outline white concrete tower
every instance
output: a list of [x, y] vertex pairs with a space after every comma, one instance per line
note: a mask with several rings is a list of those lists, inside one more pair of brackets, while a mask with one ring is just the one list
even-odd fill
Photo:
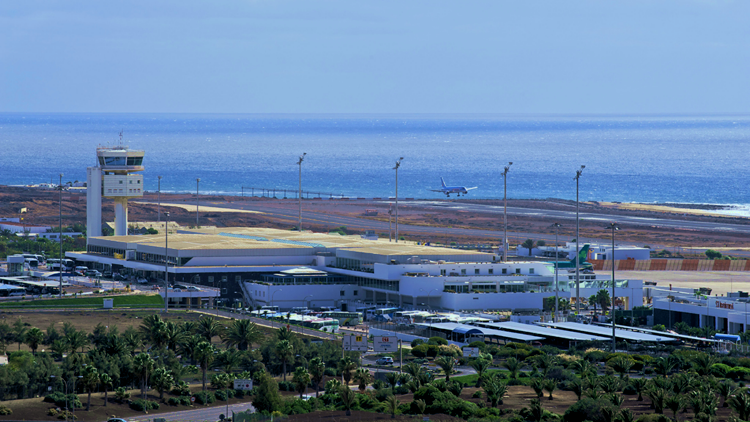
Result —
[[97, 148], [97, 158], [98, 166], [87, 168], [87, 227], [88, 237], [97, 237], [102, 235], [101, 224], [102, 197], [113, 198], [115, 203], [115, 236], [127, 236], [127, 225], [128, 198], [143, 197], [143, 175], [132, 173], [143, 171], [142, 163], [145, 151], [139, 150], [129, 150], [127, 146], [121, 146]]

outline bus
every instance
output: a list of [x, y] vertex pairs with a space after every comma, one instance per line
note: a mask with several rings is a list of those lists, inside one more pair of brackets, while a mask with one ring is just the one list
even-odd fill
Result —
[[[46, 261], [48, 270], [60, 270], [60, 265], [61, 259], [49, 259]], [[63, 270], [72, 270], [75, 266], [73, 260], [67, 259], [62, 260], [64, 266]]]
[[394, 313], [398, 311], [400, 309], [398, 308], [379, 308], [375, 309], [367, 309], [366, 312], [367, 320], [369, 320], [374, 317], [380, 315], [389, 315]]
[[25, 266], [29, 268], [30, 269], [37, 269], [39, 264], [39, 262], [37, 259], [33, 258], [25, 258]]
[[332, 311], [324, 312], [321, 315], [325, 318], [332, 318], [337, 319], [342, 326], [354, 326], [359, 325], [362, 321], [362, 313], [358, 312]]
[[333, 333], [337, 333], [339, 330], [339, 320], [330, 318], [326, 318], [324, 319], [316, 319], [305, 321], [303, 325], [310, 328], [328, 332]]

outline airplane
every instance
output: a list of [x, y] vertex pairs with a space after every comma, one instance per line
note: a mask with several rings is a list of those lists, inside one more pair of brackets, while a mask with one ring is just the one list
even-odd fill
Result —
[[[593, 268], [592, 264], [586, 261], [590, 245], [591, 244], [585, 243], [578, 253], [579, 261], [579, 270], [589, 270]], [[558, 269], [576, 269], [576, 259], [574, 258], [569, 261], [558, 261]], [[554, 264], [554, 262], [551, 263]]]
[[478, 188], [476, 187], [469, 187], [469, 188], [461, 186], [446, 186], [443, 178], [441, 176], [441, 180], [442, 188], [440, 189], [430, 189], [431, 191], [436, 192], [444, 193], [448, 198], [453, 193], [457, 194], [458, 198], [462, 194], [468, 194], [468, 191]]

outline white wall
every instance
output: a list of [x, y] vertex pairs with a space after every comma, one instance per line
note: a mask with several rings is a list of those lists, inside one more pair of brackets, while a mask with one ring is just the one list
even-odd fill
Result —
[[[263, 306], [272, 304], [283, 310], [289, 310], [294, 307], [308, 306], [312, 308], [323, 306], [329, 306], [340, 307], [342, 303], [359, 300], [364, 300], [365, 290], [355, 285], [312, 285], [308, 284], [298, 285], [266, 285], [249, 282], [245, 282], [246, 289], [255, 304]], [[340, 296], [343, 289], [344, 295]], [[357, 295], [353, 294], [356, 290]]]
[[[544, 292], [542, 293], [493, 293], [471, 294], [443, 293], [440, 299], [440, 307], [444, 309], [455, 310], [508, 309], [543, 309], [543, 301], [545, 297], [554, 296], [555, 292]], [[560, 296], [569, 298], [569, 294], [563, 294], [561, 292]]]

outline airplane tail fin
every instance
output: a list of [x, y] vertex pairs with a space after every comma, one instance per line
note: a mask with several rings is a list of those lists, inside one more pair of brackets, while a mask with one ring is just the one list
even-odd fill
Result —
[[[590, 245], [591, 244], [585, 243], [578, 253], [579, 264], [585, 263], [587, 259]], [[571, 264], [575, 265], [576, 260], [574, 257], [570, 262], [571, 262]]]
[[444, 181], [443, 177], [440, 178], [441, 180], [442, 187], [446, 187], [446, 185]]

